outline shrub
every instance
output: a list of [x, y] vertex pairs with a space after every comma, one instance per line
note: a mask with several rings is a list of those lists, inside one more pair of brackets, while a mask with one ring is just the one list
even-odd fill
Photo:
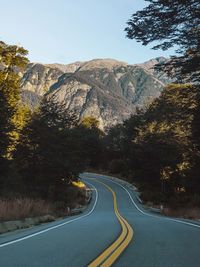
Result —
[[124, 160], [120, 159], [115, 159], [111, 161], [108, 168], [109, 172], [111, 172], [113, 174], [121, 173], [125, 174], [124, 173], [127, 168], [127, 165]]
[[149, 190], [148, 191], [144, 191], [142, 192], [140, 198], [141, 196], [141, 199], [145, 202], [151, 202], [156, 205], [163, 203], [167, 202], [166, 201], [166, 196], [162, 193], [157, 191]]

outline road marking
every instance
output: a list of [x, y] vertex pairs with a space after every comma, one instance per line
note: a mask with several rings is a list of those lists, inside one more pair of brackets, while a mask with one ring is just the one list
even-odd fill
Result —
[[103, 267], [107, 267], [111, 266], [126, 248], [129, 244], [132, 239], [133, 235], [133, 230], [131, 226], [128, 223], [120, 214], [118, 210], [116, 195], [112, 188], [110, 187], [106, 184], [97, 180], [95, 181], [102, 184], [112, 193], [113, 198], [114, 210], [116, 216], [121, 226], [122, 231], [121, 232], [120, 236], [106, 249], [94, 260], [87, 266], [90, 267], [95, 267], [99, 266]]
[[71, 223], [84, 218], [88, 216], [93, 213], [94, 210], [96, 206], [98, 199], [98, 192], [94, 185], [90, 184], [92, 183], [87, 182], [87, 184], [88, 184], [94, 189], [96, 197], [95, 200], [94, 204], [92, 208], [88, 213], [84, 215], [68, 221], [45, 229], [40, 231], [33, 234], [31, 234], [21, 238], [13, 240], [13, 241], [6, 242], [2, 244], [0, 244], [0, 248], [14, 244], [33, 237], [36, 236], [37, 236], [52, 230], [63, 226], [67, 224]]
[[131, 201], [138, 211], [142, 213], [144, 215], [151, 217], [162, 219], [175, 222], [187, 225], [198, 228], [200, 228], [200, 225], [195, 224], [188, 222], [182, 221], [177, 219], [173, 219], [171, 218], [158, 216], [147, 213], [140, 209], [135, 202], [132, 197], [129, 191], [123, 186], [119, 183], [110, 179], [102, 177], [100, 177], [106, 180], [110, 181], [118, 185], [124, 189], [127, 193], [129, 196], [131, 200]]

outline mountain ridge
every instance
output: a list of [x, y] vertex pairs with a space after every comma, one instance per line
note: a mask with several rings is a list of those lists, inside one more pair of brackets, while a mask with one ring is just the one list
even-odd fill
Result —
[[136, 111], [137, 107], [143, 108], [146, 104], [150, 102], [155, 98], [159, 96], [166, 83], [169, 81], [162, 73], [158, 73], [152, 69], [154, 65], [165, 59], [163, 58], [152, 59], [142, 64], [135, 64], [133, 65], [113, 59], [95, 59], [84, 62], [79, 61], [65, 65], [56, 63], [50, 64], [30, 63], [23, 74], [22, 83], [22, 94], [23, 100], [33, 107], [38, 104], [44, 94], [54, 94], [56, 98], [59, 102], [64, 102], [67, 109], [75, 111], [80, 119], [85, 116], [94, 116], [99, 119], [101, 128], [109, 127], [124, 120]]

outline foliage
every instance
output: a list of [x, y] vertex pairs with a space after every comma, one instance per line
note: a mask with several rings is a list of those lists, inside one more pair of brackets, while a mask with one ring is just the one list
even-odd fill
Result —
[[77, 132], [79, 132], [81, 142], [84, 155], [85, 160], [86, 159], [88, 167], [97, 168], [102, 164], [101, 157], [102, 159], [103, 149], [103, 144], [102, 142], [104, 134], [99, 128], [99, 122], [96, 118], [92, 117], [86, 117], [81, 120], [81, 121], [78, 128], [77, 127]]
[[19, 103], [16, 111], [11, 121], [14, 126], [14, 129], [9, 134], [11, 142], [11, 144], [8, 148], [8, 154], [9, 158], [12, 158], [12, 155], [19, 141], [20, 135], [21, 132], [26, 125], [30, 120], [32, 115], [32, 113], [29, 107], [29, 106], [26, 105], [22, 103]]
[[114, 159], [109, 163], [109, 167], [108, 169], [110, 173], [115, 174], [119, 173], [123, 173], [125, 172], [127, 167], [125, 161], [121, 159]]
[[0, 157], [6, 157], [8, 148], [11, 143], [11, 138], [10, 134], [15, 128], [15, 124], [16, 120], [15, 119], [20, 108], [19, 106], [20, 94], [20, 81], [21, 77], [19, 75], [16, 71], [16, 67], [17, 68], [23, 69], [26, 65], [28, 61], [26, 57], [27, 51], [20, 47], [14, 46], [10, 46], [0, 41], [0, 62], [1, 66], [0, 75], [0, 113], [1, 117], [0, 124]]
[[[103, 133], [98, 129], [99, 123], [94, 117], [84, 118], [80, 123], [73, 112], [68, 112], [64, 104], [58, 104], [55, 97], [47, 94], [43, 99], [39, 108], [33, 112], [26, 106], [22, 102], [20, 93], [21, 78], [20, 73], [29, 61], [26, 57], [27, 51], [21, 47], [15, 46], [10, 46], [0, 41], [0, 117], [0, 170], [1, 168], [0, 178], [1, 194], [8, 199], [11, 195], [18, 197], [29, 197], [30, 191], [32, 197], [52, 200], [61, 203], [70, 203], [70, 199], [74, 202], [75, 193], [70, 192], [71, 185], [72, 181], [77, 179], [78, 174], [83, 171], [86, 165], [96, 165], [100, 155], [101, 147], [101, 140]], [[81, 197], [76, 197], [83, 201], [83, 197], [80, 192]]]
[[193, 193], [200, 192], [200, 184], [199, 180], [200, 166], [200, 94], [199, 85], [197, 88], [198, 91], [197, 96], [197, 104], [194, 110], [192, 123], [191, 140], [192, 145], [193, 143], [192, 150], [191, 148], [192, 153], [190, 161], [192, 166], [188, 172], [188, 174], [191, 178], [192, 177], [190, 185], [190, 191]]
[[194, 136], [193, 131], [194, 117], [195, 111], [198, 115], [199, 101], [199, 90], [197, 86], [173, 84], [166, 87], [159, 98], [154, 101], [149, 107], [145, 113], [141, 111], [127, 120], [121, 125], [114, 126], [105, 138], [107, 162], [110, 162], [108, 170], [114, 173], [117, 172], [124, 175], [124, 167], [126, 170], [126, 175], [132, 176], [133, 181], [139, 183], [145, 199], [152, 200], [156, 203], [162, 201], [166, 202], [172, 198], [182, 199], [186, 195], [199, 194], [199, 181], [197, 178], [199, 159], [199, 150], [196, 145], [194, 146], [194, 137], [197, 143], [199, 139], [198, 133]]
[[42, 102], [39, 111], [34, 113], [31, 121], [27, 125], [22, 132], [15, 156], [15, 163], [18, 169], [20, 175], [23, 179], [23, 183], [26, 187], [26, 190], [37, 190], [38, 194], [45, 198], [58, 199], [62, 192], [71, 180], [75, 179], [76, 175], [83, 169], [81, 157], [81, 146], [79, 149], [76, 137], [74, 134], [74, 128], [77, 124], [77, 119], [75, 115], [67, 112], [63, 107], [63, 105], [56, 102], [54, 98], [45, 97]]
[[169, 0], [165, 1], [161, 0], [146, 0], [150, 4], [142, 10], [136, 12], [127, 23], [128, 27], [125, 29], [127, 33], [127, 37], [131, 39], [135, 39], [145, 45], [155, 42], [153, 49], [159, 49], [166, 50], [174, 46], [178, 49], [176, 51], [180, 56], [172, 56], [170, 60], [164, 64], [158, 65], [158, 69], [163, 69], [169, 74], [179, 81], [199, 83], [200, 61], [200, 6], [200, 2], [197, 0]]
[[[9, 164], [8, 159], [10, 158], [10, 154], [14, 147], [17, 139], [17, 135], [18, 130], [22, 128], [22, 116], [24, 119], [25, 114], [22, 115], [22, 110], [20, 102], [20, 82], [21, 78], [17, 71], [23, 69], [26, 65], [28, 63], [28, 59], [26, 58], [27, 52], [24, 48], [13, 45], [8, 45], [3, 42], [0, 42], [0, 171], [1, 169], [0, 178], [0, 182], [2, 186], [4, 177], [8, 171]], [[21, 115], [21, 125], [19, 125], [19, 121], [17, 119]]]
[[90, 116], [88, 117], [84, 117], [81, 121], [81, 125], [85, 127], [86, 128], [92, 129], [93, 128], [99, 128], [99, 121], [94, 117]]

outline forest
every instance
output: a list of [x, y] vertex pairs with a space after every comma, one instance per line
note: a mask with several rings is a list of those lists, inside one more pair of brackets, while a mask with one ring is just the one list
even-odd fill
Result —
[[59, 210], [63, 212], [66, 206], [73, 206], [74, 201], [84, 203], [84, 197], [80, 189], [73, 186], [73, 181], [77, 181], [80, 173], [90, 170], [118, 176], [136, 185], [141, 193], [141, 197], [144, 201], [176, 208], [187, 206], [191, 208], [200, 206], [200, 183], [199, 179], [200, 169], [200, 54], [200, 5], [198, 0], [187, 1], [173, 0], [164, 1], [160, 0], [148, 0], [148, 6], [132, 15], [131, 19], [127, 23], [126, 34], [129, 39], [135, 39], [145, 45], [154, 44], [153, 49], [165, 50], [175, 46], [177, 47], [176, 53], [167, 62], [156, 66], [156, 70], [165, 72], [174, 82], [166, 86], [160, 97], [155, 100], [145, 109], [138, 109], [136, 113], [122, 123], [104, 131], [99, 129], [97, 118], [87, 117], [79, 120], [75, 113], [66, 111], [64, 103], [58, 103], [53, 97], [46, 94], [37, 109], [33, 110], [21, 100], [21, 79], [20, 72], [25, 68], [29, 61], [27, 57], [28, 51], [21, 47], [0, 42], [0, 199], [1, 203], [18, 199], [44, 201], [53, 205], [53, 210]]

